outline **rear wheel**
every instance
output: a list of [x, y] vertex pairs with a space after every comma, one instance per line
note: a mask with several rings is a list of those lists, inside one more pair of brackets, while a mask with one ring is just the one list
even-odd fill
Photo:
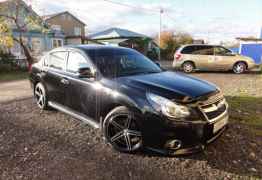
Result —
[[123, 106], [114, 109], [107, 115], [104, 121], [103, 125], [103, 129], [104, 135], [108, 143], [115, 149], [122, 152], [126, 152], [130, 153], [136, 151], [142, 147], [142, 136], [135, 114], [127, 108]]
[[39, 108], [44, 110], [48, 109], [47, 99], [46, 92], [44, 85], [40, 82], [38, 83], [37, 83], [34, 89], [34, 94], [36, 101], [37, 104]]
[[243, 62], [240, 62], [236, 63], [233, 67], [233, 72], [237, 74], [239, 74], [244, 73], [247, 69], [247, 65]]
[[182, 67], [184, 72], [186, 73], [190, 73], [193, 72], [194, 68], [194, 64], [190, 62], [187, 62], [183, 63]]

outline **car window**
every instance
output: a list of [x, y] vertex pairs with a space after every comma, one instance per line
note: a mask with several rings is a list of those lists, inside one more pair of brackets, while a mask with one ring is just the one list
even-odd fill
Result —
[[225, 48], [221, 47], [215, 47], [215, 54], [218, 55], [222, 55], [220, 56], [226, 55], [230, 53], [231, 53], [231, 51]]
[[93, 51], [87, 51], [87, 53], [91, 60], [97, 67], [102, 74], [106, 77], [112, 78], [115, 77], [134, 75], [142, 74], [157, 73], [162, 72], [162, 69], [149, 59], [140, 53], [137, 52], [133, 50], [127, 49], [99, 49], [101, 50]]
[[41, 61], [44, 67], [45, 65], [46, 67], [49, 66], [48, 56], [46, 55], [44, 56], [42, 56]]
[[91, 65], [86, 58], [79, 53], [77, 52], [69, 52], [68, 60], [67, 65], [67, 71], [73, 73], [74, 73], [78, 72], [79, 68], [90, 67], [91, 69]]
[[197, 45], [193, 46], [188, 46], [184, 48], [181, 52], [183, 54], [187, 54], [202, 55], [213, 55], [214, 53], [214, 48], [211, 46], [200, 46]]
[[192, 52], [192, 54], [205, 55], [213, 55], [214, 53], [214, 48], [211, 46], [196, 46], [194, 52]]
[[194, 46], [188, 46], [184, 48], [181, 52], [183, 54], [192, 54], [192, 53], [194, 50], [195, 49]]
[[65, 69], [65, 64], [66, 60], [67, 52], [63, 51], [59, 52], [55, 52], [50, 54], [49, 59], [49, 66], [53, 68], [61, 70]]

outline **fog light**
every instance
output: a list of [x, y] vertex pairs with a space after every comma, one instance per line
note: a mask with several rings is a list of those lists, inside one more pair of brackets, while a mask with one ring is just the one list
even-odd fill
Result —
[[180, 149], [182, 145], [182, 142], [180, 140], [176, 139], [175, 140], [171, 140], [167, 141], [167, 144], [166, 142], [165, 147], [169, 149], [176, 150]]

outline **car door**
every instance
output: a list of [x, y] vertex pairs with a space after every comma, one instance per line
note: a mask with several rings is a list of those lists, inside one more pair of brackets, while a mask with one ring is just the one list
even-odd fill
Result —
[[202, 45], [198, 45], [200, 46], [195, 46], [195, 48], [193, 52], [192, 52], [194, 55], [196, 59], [194, 62], [195, 62], [197, 68], [203, 70], [212, 70], [212, 65], [214, 61], [214, 48], [212, 46]]
[[69, 84], [70, 84], [66, 89], [66, 105], [72, 109], [72, 110], [85, 115], [94, 119], [96, 119], [97, 103], [97, 95], [96, 90], [94, 86], [95, 80], [94, 78], [80, 78], [78, 74], [79, 67], [80, 68], [87, 68], [94, 69], [91, 62], [85, 54], [79, 51], [70, 51], [68, 55], [67, 67], [66, 68], [67, 75], [69, 78]]
[[64, 81], [64, 76], [63, 76], [65, 69], [67, 56], [68, 52], [64, 51], [58, 51], [54, 52], [51, 52], [48, 56], [48, 66], [49, 66], [47, 71], [45, 71], [44, 82], [45, 85], [47, 89], [48, 99], [50, 101], [58, 103], [62, 105], [64, 105], [65, 101], [65, 88], [67, 85], [66, 81]]
[[229, 50], [221, 46], [217, 46], [214, 48], [215, 56], [215, 64], [216, 70], [229, 70], [232, 66], [234, 62], [234, 57], [235, 55]]

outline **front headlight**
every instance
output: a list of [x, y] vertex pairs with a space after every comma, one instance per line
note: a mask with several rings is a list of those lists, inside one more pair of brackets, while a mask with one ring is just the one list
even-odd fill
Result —
[[155, 110], [161, 112], [165, 115], [171, 118], [178, 119], [185, 118], [189, 116], [190, 114], [190, 110], [185, 106], [177, 104], [163, 97], [150, 93], [149, 94], [148, 92], [147, 97], [151, 105], [153, 106]]

